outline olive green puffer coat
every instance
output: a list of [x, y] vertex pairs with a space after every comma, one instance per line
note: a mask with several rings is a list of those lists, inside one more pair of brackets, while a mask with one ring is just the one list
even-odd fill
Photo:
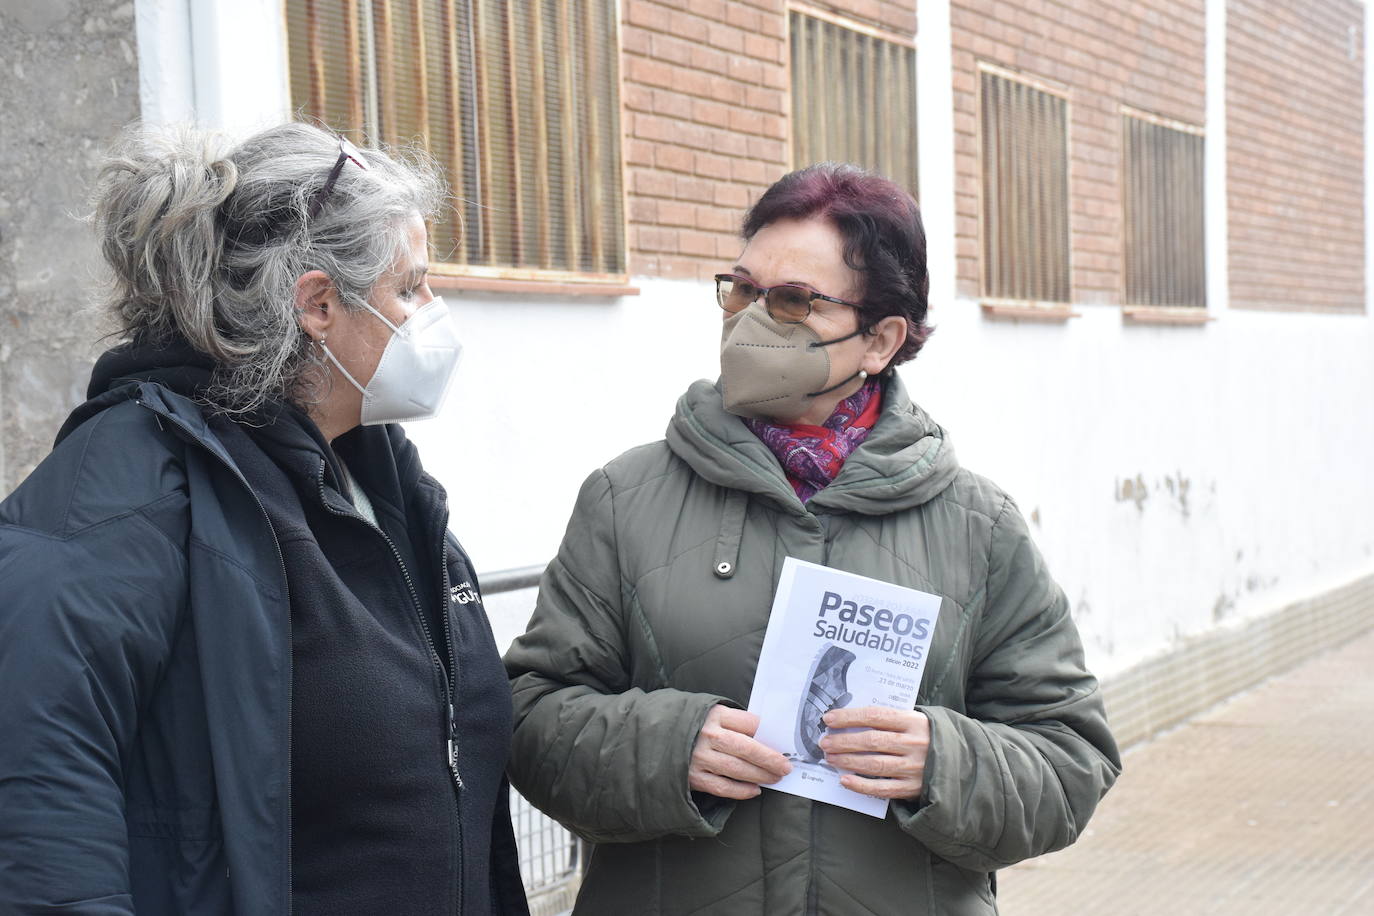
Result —
[[[580, 494], [561, 549], [543, 578], [531, 626], [505, 656], [517, 710], [511, 779], [532, 802], [596, 845], [575, 912], [592, 916], [663, 914], [995, 914], [991, 871], [1073, 843], [1119, 771], [1119, 759], [1063, 593], [1050, 578], [1013, 502], [991, 483], [958, 467], [946, 434], [908, 399], [899, 380], [888, 381], [880, 421], [833, 482], [803, 506], [763, 443], [723, 407], [715, 385], [697, 381], [681, 399], [665, 440], [633, 449], [590, 476]], [[787, 555], [941, 595], [943, 600], [917, 703], [932, 721], [925, 793], [919, 800], [894, 802], [885, 821], [772, 790], [740, 803], [689, 791], [687, 773], [695, 739], [712, 704], [746, 706], [782, 562]]]

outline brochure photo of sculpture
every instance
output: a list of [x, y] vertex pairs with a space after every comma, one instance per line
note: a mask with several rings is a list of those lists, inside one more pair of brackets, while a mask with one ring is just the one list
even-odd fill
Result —
[[827, 764], [818, 743], [827, 731], [822, 718], [830, 709], [876, 705], [910, 709], [914, 705], [941, 602], [939, 596], [787, 557], [773, 604], [748, 709], [761, 718], [756, 738], [787, 756], [794, 763], [792, 772], [770, 788], [837, 805], [878, 817], [886, 816], [888, 801], [854, 792], [840, 785], [839, 772]]
[[824, 755], [818, 743], [826, 730], [821, 718], [829, 710], [848, 706], [853, 695], [847, 691], [846, 678], [849, 666], [855, 659], [854, 653], [827, 642], [820, 651], [810, 669], [810, 674], [798, 706], [795, 748], [796, 759], [809, 763], [820, 763]]

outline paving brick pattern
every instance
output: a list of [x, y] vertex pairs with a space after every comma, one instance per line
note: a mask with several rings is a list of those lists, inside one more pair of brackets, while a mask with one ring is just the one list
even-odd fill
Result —
[[999, 875], [999, 909], [1009, 916], [1193, 916], [1206, 913], [1236, 916], [1367, 916], [1374, 912], [1374, 635], [1372, 631], [1344, 646], [1277, 677], [1126, 753], [1124, 775], [1103, 802], [1085, 835], [1071, 848], [1009, 869]]

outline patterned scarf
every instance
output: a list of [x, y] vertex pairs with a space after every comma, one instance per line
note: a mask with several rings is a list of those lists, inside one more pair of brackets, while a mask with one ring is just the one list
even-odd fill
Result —
[[846, 460], [866, 438], [877, 421], [881, 408], [881, 381], [871, 377], [858, 392], [839, 403], [823, 426], [803, 424], [776, 424], [761, 420], [745, 418], [744, 423], [776, 456], [800, 500], [805, 503], [836, 478]]

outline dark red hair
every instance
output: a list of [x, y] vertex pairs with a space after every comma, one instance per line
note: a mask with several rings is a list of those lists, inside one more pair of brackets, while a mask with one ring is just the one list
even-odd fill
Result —
[[849, 164], [826, 162], [791, 172], [772, 185], [745, 215], [742, 234], [746, 241], [766, 226], [783, 219], [803, 220], [818, 217], [828, 219], [842, 237], [844, 263], [861, 275], [860, 326], [870, 327], [891, 314], [907, 320], [907, 337], [889, 365], [902, 363], [915, 357], [933, 330], [926, 322], [929, 288], [925, 235], [919, 209], [912, 196], [891, 180]]

